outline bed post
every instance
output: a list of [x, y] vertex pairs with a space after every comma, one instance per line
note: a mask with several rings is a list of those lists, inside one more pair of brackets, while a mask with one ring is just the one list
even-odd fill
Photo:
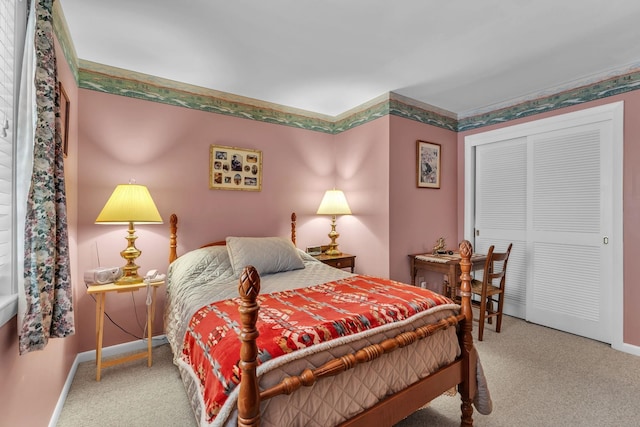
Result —
[[170, 244], [169, 263], [173, 262], [177, 257], [177, 224], [178, 220], [176, 214], [171, 214], [170, 219]]
[[461, 313], [466, 317], [461, 326], [462, 331], [459, 337], [460, 345], [464, 362], [463, 365], [463, 381], [459, 386], [459, 390], [462, 399], [461, 410], [461, 426], [473, 426], [472, 413], [473, 415], [472, 401], [476, 392], [476, 356], [472, 334], [473, 316], [471, 302], [471, 263], [470, 259], [473, 251], [471, 243], [464, 239], [460, 244], [459, 249], [461, 257], [460, 267], [461, 269], [461, 286], [460, 290], [461, 304]]
[[240, 336], [241, 342], [240, 361], [241, 377], [240, 388], [238, 398], [238, 426], [257, 427], [260, 423], [260, 407], [258, 383], [256, 372], [258, 351], [256, 341], [259, 334], [256, 328], [259, 306], [257, 302], [257, 298], [260, 291], [260, 278], [256, 269], [252, 266], [248, 266], [243, 269], [239, 282], [239, 292], [241, 300], [239, 310], [242, 324]]
[[296, 223], [297, 217], [295, 212], [294, 211], [291, 215], [291, 239], [294, 246], [296, 246]]

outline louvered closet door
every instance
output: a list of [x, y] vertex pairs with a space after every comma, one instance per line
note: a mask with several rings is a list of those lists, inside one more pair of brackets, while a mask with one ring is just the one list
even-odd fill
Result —
[[[474, 252], [487, 253], [489, 246], [494, 245], [496, 251], [505, 251], [510, 243], [514, 243], [508, 264], [505, 297], [504, 313], [525, 319], [526, 307], [526, 243], [527, 171], [527, 138], [517, 138], [478, 146], [476, 150], [476, 184], [475, 243]], [[475, 277], [479, 279], [483, 276], [476, 271]]]
[[527, 290], [527, 320], [543, 325], [602, 341], [611, 343], [611, 305], [612, 283], [611, 278], [612, 252], [604, 240], [611, 217], [612, 196], [610, 175], [612, 160], [611, 122], [607, 121], [550, 132], [529, 137], [529, 192], [531, 285]]

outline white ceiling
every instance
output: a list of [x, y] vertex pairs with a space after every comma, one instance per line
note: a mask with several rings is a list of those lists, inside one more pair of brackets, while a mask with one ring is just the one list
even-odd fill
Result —
[[120, 68], [318, 113], [335, 116], [388, 92], [394, 92], [457, 114], [462, 117], [548, 94], [640, 68], [640, 0], [267, 0], [58, 0], [62, 6], [78, 58]]

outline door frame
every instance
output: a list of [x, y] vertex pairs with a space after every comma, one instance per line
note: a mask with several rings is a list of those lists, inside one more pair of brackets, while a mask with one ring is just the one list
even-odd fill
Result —
[[612, 103], [563, 114], [467, 136], [465, 137], [464, 170], [464, 238], [475, 244], [474, 229], [475, 205], [475, 146], [496, 142], [578, 125], [600, 121], [611, 120], [613, 129], [612, 175], [613, 203], [612, 234], [609, 238], [612, 249], [613, 263], [612, 267], [611, 324], [611, 346], [615, 349], [636, 354], [630, 346], [624, 344], [624, 314], [623, 225], [623, 165], [624, 121], [624, 101]]

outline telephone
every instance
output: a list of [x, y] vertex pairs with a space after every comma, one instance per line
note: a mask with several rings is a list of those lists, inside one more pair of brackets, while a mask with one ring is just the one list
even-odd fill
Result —
[[166, 276], [164, 275], [166, 274], [159, 274], [157, 269], [152, 269], [148, 271], [144, 277], [145, 282], [153, 283], [158, 282], [164, 281]]

